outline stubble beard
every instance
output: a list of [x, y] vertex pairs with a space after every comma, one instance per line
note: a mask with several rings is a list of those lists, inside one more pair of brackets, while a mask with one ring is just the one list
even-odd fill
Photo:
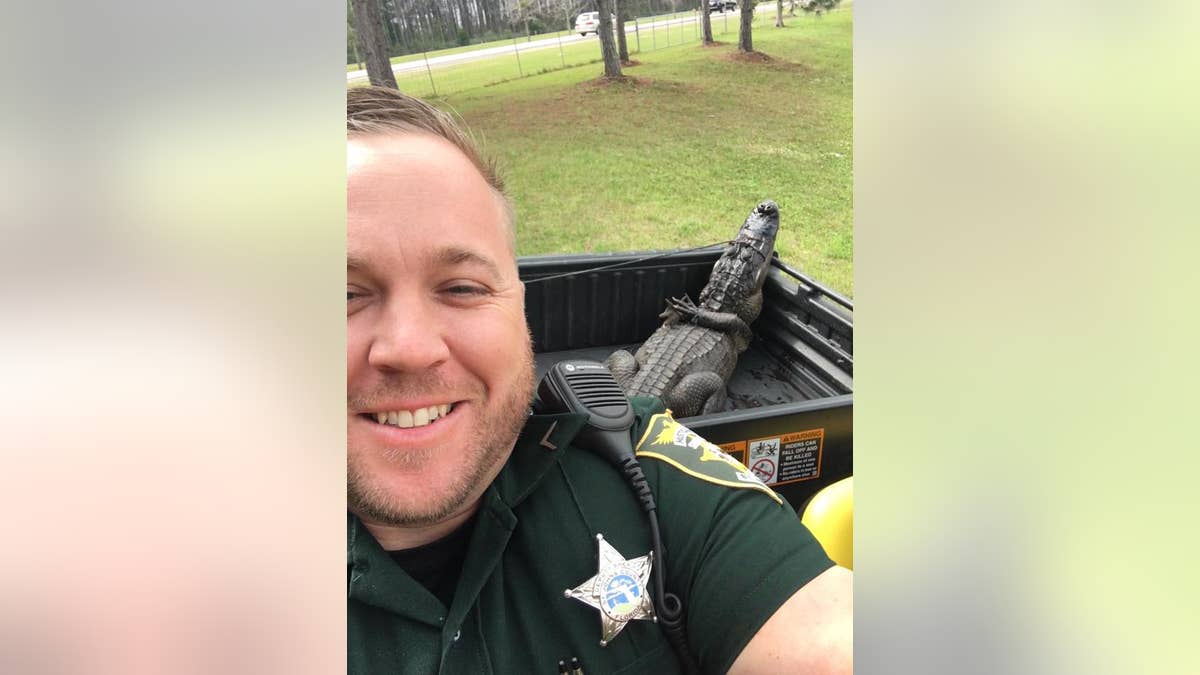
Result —
[[[369, 471], [354, 460], [358, 453], [348, 452], [347, 504], [351, 512], [380, 524], [398, 527], [415, 527], [436, 524], [460, 511], [507, 459], [526, 421], [535, 386], [535, 373], [531, 346], [526, 342], [523, 367], [518, 368], [517, 379], [508, 398], [481, 416], [461, 459], [461, 470], [442, 492], [425, 503], [412, 503], [403, 495], [394, 495], [385, 487], [373, 479]], [[400, 452], [393, 449], [385, 450], [384, 456], [391, 466], [401, 469], [414, 469], [438, 461], [434, 447]]]

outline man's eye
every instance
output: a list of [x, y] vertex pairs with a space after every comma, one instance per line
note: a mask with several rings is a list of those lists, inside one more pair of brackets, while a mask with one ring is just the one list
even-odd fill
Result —
[[457, 284], [446, 288], [445, 291], [453, 295], [466, 296], [480, 296], [489, 294], [489, 290], [483, 287], [474, 285]]

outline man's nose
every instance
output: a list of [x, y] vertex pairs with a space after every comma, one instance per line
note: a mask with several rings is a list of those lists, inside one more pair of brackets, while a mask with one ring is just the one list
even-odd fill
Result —
[[445, 340], [443, 327], [437, 316], [423, 301], [390, 303], [378, 328], [368, 354], [368, 363], [377, 370], [404, 372], [417, 372], [437, 366], [449, 358], [449, 348]]

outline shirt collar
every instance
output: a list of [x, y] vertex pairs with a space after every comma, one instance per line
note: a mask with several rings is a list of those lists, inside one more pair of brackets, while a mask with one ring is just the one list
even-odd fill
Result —
[[511, 456], [494, 483], [498, 496], [508, 507], [514, 507], [522, 501], [535, 489], [550, 468], [558, 462], [559, 458], [585, 424], [587, 415], [574, 413], [530, 415], [516, 442]]

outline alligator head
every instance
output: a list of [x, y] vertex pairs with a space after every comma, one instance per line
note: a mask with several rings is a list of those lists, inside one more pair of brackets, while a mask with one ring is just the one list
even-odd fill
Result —
[[[753, 209], [740, 228], [736, 237], [727, 247], [714, 266], [708, 283], [700, 294], [699, 300], [702, 307], [712, 311], [741, 313], [748, 309], [747, 302], [761, 290], [769, 268], [779, 224], [779, 210], [775, 201], [765, 200]], [[757, 316], [759, 307], [756, 302], [752, 316], [742, 318], [750, 321]]]

